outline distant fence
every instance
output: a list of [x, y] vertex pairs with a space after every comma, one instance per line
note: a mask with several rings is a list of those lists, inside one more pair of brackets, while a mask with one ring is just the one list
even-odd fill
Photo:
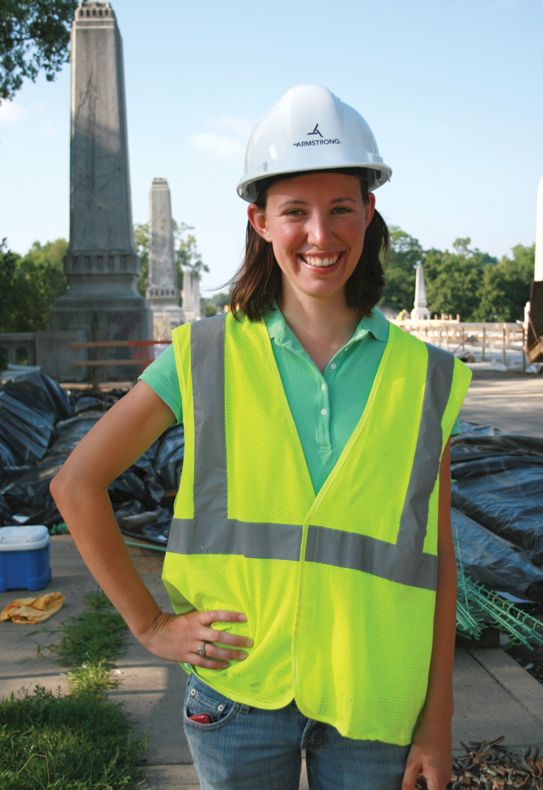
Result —
[[415, 335], [425, 342], [441, 347], [450, 352], [458, 354], [463, 348], [480, 349], [481, 353], [481, 361], [485, 361], [485, 351], [501, 351], [503, 364], [506, 365], [506, 357], [507, 351], [522, 355], [523, 370], [526, 369], [525, 345], [526, 339], [526, 330], [523, 323], [470, 323], [457, 320], [430, 319], [416, 322], [408, 320], [402, 321], [391, 321], [399, 326], [405, 331]]

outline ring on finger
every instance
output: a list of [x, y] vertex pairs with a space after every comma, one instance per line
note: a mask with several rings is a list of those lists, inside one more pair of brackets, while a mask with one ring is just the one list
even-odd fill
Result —
[[206, 646], [210, 643], [203, 641], [196, 651], [197, 655], [201, 657], [206, 657]]

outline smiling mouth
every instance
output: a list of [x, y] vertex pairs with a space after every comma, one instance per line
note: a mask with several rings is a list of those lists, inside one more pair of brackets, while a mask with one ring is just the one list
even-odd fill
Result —
[[312, 256], [308, 256], [300, 255], [303, 261], [309, 265], [321, 268], [327, 268], [332, 266], [336, 264], [341, 254], [342, 253], [338, 253], [334, 255], [326, 258], [320, 258]]

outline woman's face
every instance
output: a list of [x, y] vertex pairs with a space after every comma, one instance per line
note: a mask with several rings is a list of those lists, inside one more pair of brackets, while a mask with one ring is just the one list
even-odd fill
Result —
[[266, 209], [262, 210], [252, 203], [248, 210], [249, 220], [255, 229], [264, 239], [272, 244], [275, 257], [283, 275], [283, 289], [295, 288], [302, 295], [323, 299], [343, 294], [345, 285], [356, 267], [362, 252], [365, 232], [373, 216], [375, 197], [370, 193], [368, 203], [364, 204], [359, 179], [351, 175], [324, 172], [298, 176], [273, 183], [268, 189]]

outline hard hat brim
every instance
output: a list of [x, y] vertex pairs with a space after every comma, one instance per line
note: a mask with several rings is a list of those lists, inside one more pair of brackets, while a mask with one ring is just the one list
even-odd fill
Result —
[[[236, 189], [239, 196], [247, 202], [252, 203], [258, 199], [259, 190], [258, 186], [262, 181], [279, 180], [281, 176], [287, 176], [294, 177], [303, 175], [307, 172], [345, 171], [350, 170], [356, 171], [365, 170], [368, 175], [368, 191], [372, 192], [390, 180], [392, 173], [392, 169], [384, 163], [374, 164], [364, 163], [340, 164], [336, 163], [321, 167], [296, 170], [288, 169], [263, 173], [259, 176], [243, 177], [238, 184]], [[369, 177], [373, 174], [373, 178]]]

